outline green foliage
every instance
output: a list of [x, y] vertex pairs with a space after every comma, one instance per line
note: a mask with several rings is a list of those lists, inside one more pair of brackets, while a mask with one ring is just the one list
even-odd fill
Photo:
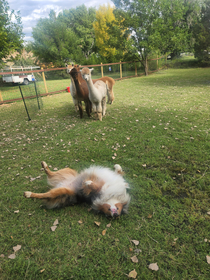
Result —
[[34, 54], [39, 57], [42, 62], [52, 62], [56, 65], [64, 66], [64, 62], [75, 61], [81, 63], [85, 60], [83, 58], [88, 59], [94, 50], [94, 34], [92, 24], [95, 18], [95, 9], [91, 8], [89, 10], [83, 5], [75, 9], [65, 10], [56, 17], [56, 13], [52, 10], [49, 15], [49, 18], [40, 19], [37, 24], [35, 28], [33, 28], [33, 36], [34, 40], [33, 47]]
[[16, 14], [14, 10], [10, 10], [8, 2], [5, 0], [0, 0], [0, 61], [8, 55], [13, 51], [22, 48], [23, 39], [22, 29], [22, 25], [19, 10]]
[[93, 23], [95, 19], [95, 12], [96, 12], [95, 8], [91, 8], [87, 9], [85, 5], [81, 5], [75, 9], [65, 10], [61, 13], [59, 14], [58, 19], [65, 24], [66, 28], [70, 28], [74, 33], [75, 34], [77, 39], [76, 40], [77, 48], [80, 48], [85, 59], [88, 59], [93, 52], [95, 52], [95, 39], [93, 27]]
[[129, 1], [113, 0], [117, 7], [119, 12], [125, 17], [125, 25], [131, 30], [131, 40], [129, 40], [127, 47], [132, 57], [139, 60], [143, 65], [145, 69], [145, 73], [147, 74], [147, 58], [155, 51], [159, 51], [161, 53], [178, 53], [189, 49], [191, 41], [191, 34], [189, 31], [196, 12], [199, 7], [192, 1], [177, 0], [173, 1], [165, 0], [158, 1], [152, 0], [148, 0], [140, 1], [142, 0]]
[[201, 17], [198, 22], [193, 28], [195, 41], [194, 47], [195, 53], [195, 57], [196, 57], [201, 61], [210, 61], [210, 31], [209, 33], [210, 27], [210, 20], [209, 22], [210, 14], [210, 0], [205, 0], [204, 5], [202, 7], [201, 13]]
[[55, 65], [60, 66], [64, 65], [64, 62], [70, 58], [70, 55], [72, 60], [75, 59], [79, 59], [81, 56], [81, 51], [79, 47], [78, 49], [77, 42], [77, 37], [73, 31], [69, 28], [66, 28], [66, 25], [56, 17], [55, 12], [51, 10], [50, 15], [49, 13], [49, 18], [40, 19], [37, 24], [35, 28], [33, 28], [33, 39], [34, 37], [33, 49], [34, 55], [38, 57], [42, 62], [53, 62]]

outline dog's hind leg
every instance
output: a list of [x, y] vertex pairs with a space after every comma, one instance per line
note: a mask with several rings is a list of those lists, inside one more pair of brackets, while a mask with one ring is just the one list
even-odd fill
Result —
[[24, 196], [27, 198], [31, 198], [46, 199], [53, 199], [63, 195], [74, 196], [75, 194], [76, 193], [72, 190], [63, 187], [61, 188], [51, 189], [51, 190], [45, 193], [35, 193], [28, 191], [24, 192]]
[[[84, 182], [82, 188], [83, 186], [83, 193], [88, 196], [91, 194], [100, 192], [101, 189], [104, 184], [104, 182], [102, 181], [96, 181], [88, 180]], [[94, 180], [94, 175], [92, 179]]]
[[49, 176], [53, 176], [54, 172], [51, 171], [46, 163], [47, 162], [42, 161], [41, 164], [44, 169], [46, 174]]
[[125, 174], [124, 173], [121, 166], [118, 164], [116, 164], [114, 165], [115, 173], [117, 173], [121, 175]]

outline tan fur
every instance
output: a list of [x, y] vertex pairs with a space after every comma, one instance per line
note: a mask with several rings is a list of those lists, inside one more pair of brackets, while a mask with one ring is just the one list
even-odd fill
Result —
[[110, 207], [110, 205], [105, 203], [105, 204], [99, 206], [98, 209], [100, 211], [104, 213], [109, 216], [110, 216], [111, 212], [109, 209]]
[[[94, 175], [91, 175], [91, 176], [87, 178], [85, 182], [83, 182], [83, 193], [88, 196], [89, 195], [91, 194], [89, 193], [99, 193], [101, 189], [104, 184], [104, 182], [103, 181], [98, 179], [96, 175], [92, 174]], [[88, 185], [86, 185], [87, 180], [88, 181], [91, 181], [92, 183]]]
[[40, 199], [49, 198], [53, 199], [59, 197], [57, 196], [67, 195], [71, 195], [69, 196], [75, 195], [74, 191], [71, 190], [66, 188], [57, 188], [59, 189], [54, 188], [56, 189], [52, 189], [48, 192], [44, 193], [31, 193], [30, 197], [33, 198], [38, 198]]
[[118, 211], [118, 215], [120, 215], [122, 211], [123, 207], [125, 204], [121, 203], [117, 203], [114, 205], [118, 208], [117, 213]]
[[54, 172], [50, 170], [45, 162], [41, 162], [41, 164], [44, 169], [46, 174], [47, 174], [48, 178], [48, 184], [54, 187], [56, 187], [61, 181], [76, 177], [77, 173], [75, 170], [69, 168], [65, 168]]

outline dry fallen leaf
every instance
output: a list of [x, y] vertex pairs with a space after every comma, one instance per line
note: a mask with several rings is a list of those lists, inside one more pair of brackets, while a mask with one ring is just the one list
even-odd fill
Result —
[[84, 223], [80, 220], [77, 222], [80, 224]]
[[149, 219], [153, 217], [152, 216], [154, 215], [150, 214], [148, 216]]
[[140, 249], [135, 249], [134, 251], [137, 255], [143, 251]]
[[136, 279], [137, 273], [135, 270], [134, 268], [134, 270], [130, 272], [128, 276], [129, 278], [133, 278]]
[[21, 245], [16, 245], [18, 246], [13, 247], [14, 252], [16, 252], [20, 250], [21, 249]]
[[139, 245], [139, 241], [137, 240], [131, 240], [136, 246]]
[[6, 256], [3, 254], [1, 254], [0, 257], [3, 258]]
[[59, 224], [58, 219], [56, 219], [53, 224], [53, 226], [57, 226], [55, 225]]
[[99, 222], [95, 221], [94, 223], [98, 226], [100, 226], [101, 222]]
[[39, 272], [41, 273], [45, 271], [45, 269], [43, 269]]
[[152, 263], [149, 265], [149, 269], [156, 271], [160, 270], [159, 269], [158, 265], [156, 264], [158, 263]]
[[15, 257], [15, 254], [12, 254], [7, 257], [10, 259], [15, 259], [16, 255]]
[[107, 228], [111, 227], [111, 223], [109, 223], [108, 225], [107, 223]]
[[138, 263], [138, 258], [136, 256], [132, 256], [134, 257], [131, 257], [132, 262], [137, 263]]
[[57, 226], [52, 226], [51, 229], [53, 232], [56, 230]]
[[102, 231], [102, 232], [103, 237], [106, 233], [107, 229], [106, 229]]
[[210, 256], [207, 255], [206, 258], [208, 264], [210, 264]]
[[19, 213], [19, 210], [15, 210], [17, 211], [14, 211], [14, 213]]

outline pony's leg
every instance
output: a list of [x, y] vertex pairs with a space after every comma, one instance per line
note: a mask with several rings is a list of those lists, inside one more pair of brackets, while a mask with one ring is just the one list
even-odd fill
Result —
[[45, 193], [35, 193], [28, 191], [24, 192], [24, 196], [27, 198], [31, 198], [46, 199], [53, 199], [58, 197], [64, 195], [74, 196], [75, 194], [76, 193], [72, 190], [66, 188], [60, 187], [62, 188], [58, 188], [52, 189], [49, 191]]
[[105, 116], [106, 110], [106, 98], [105, 96], [102, 100], [102, 115]]
[[96, 121], [98, 119], [97, 110], [96, 104], [92, 103], [92, 112], [94, 113]]
[[101, 103], [103, 102], [99, 102], [97, 108], [96, 107], [98, 118], [101, 122], [102, 120], [102, 104]]
[[89, 100], [84, 102], [86, 103], [85, 104], [86, 112], [89, 118], [90, 116], [90, 105]]
[[79, 104], [78, 106], [79, 101], [73, 97], [72, 97], [75, 108], [76, 113], [79, 109]]
[[83, 114], [82, 103], [80, 102], [78, 102], [79, 111], [80, 115], [80, 118], [83, 118]]

